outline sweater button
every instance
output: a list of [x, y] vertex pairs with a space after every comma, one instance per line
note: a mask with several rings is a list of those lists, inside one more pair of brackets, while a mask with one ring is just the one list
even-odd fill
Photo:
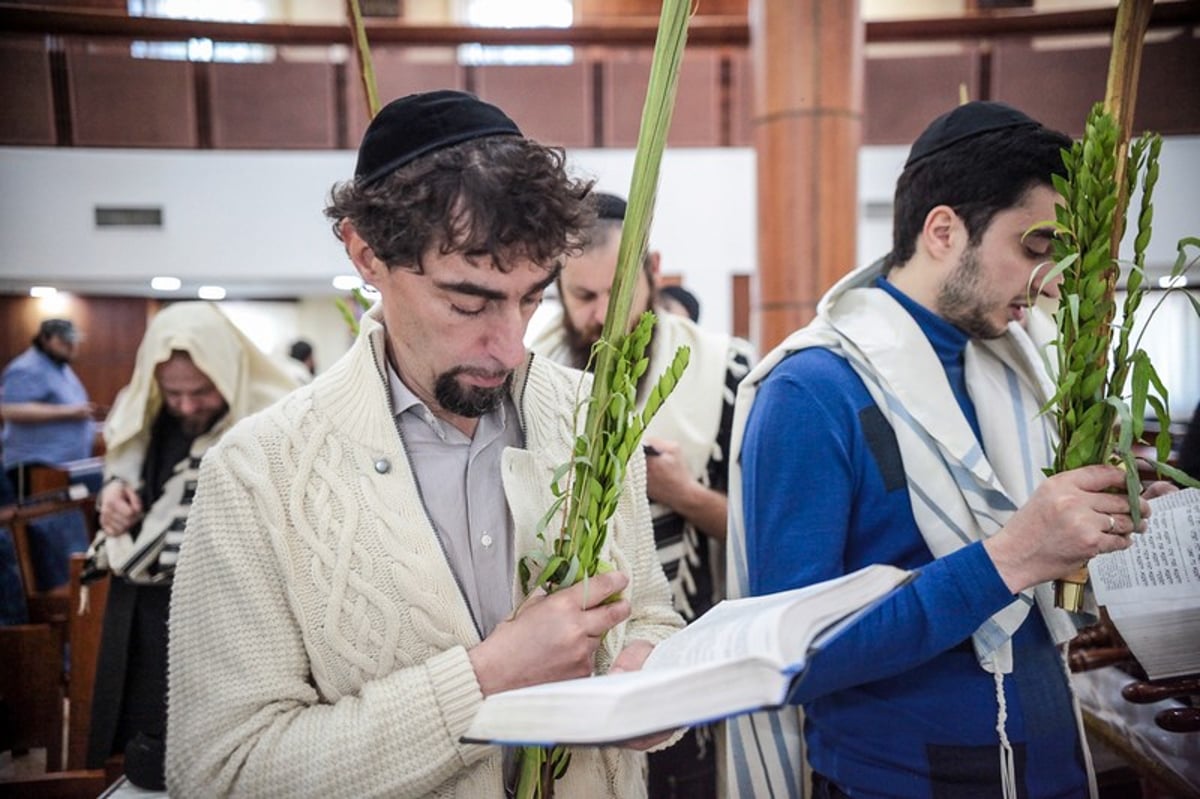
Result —
[[381, 474], [385, 474], [390, 471], [391, 465], [387, 459], [381, 458], [374, 462], [374, 468], [377, 473]]

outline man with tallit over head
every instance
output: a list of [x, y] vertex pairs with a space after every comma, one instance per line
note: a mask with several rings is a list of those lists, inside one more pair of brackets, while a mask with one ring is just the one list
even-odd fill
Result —
[[87, 767], [99, 768], [110, 755], [123, 752], [127, 778], [141, 788], [163, 790], [167, 675], [167, 623], [173, 573], [201, 461], [206, 451], [234, 424], [289, 392], [296, 384], [210, 302], [184, 302], [167, 306], [152, 319], [138, 350], [132, 380], [118, 395], [103, 432], [106, 440], [105, 482], [97, 500], [101, 530], [93, 560], [112, 573], [96, 680]]

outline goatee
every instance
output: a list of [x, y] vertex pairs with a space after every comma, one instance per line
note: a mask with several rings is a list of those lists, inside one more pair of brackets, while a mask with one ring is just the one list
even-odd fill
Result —
[[498, 374], [460, 366], [438, 376], [435, 385], [435, 398], [441, 407], [452, 414], [467, 418], [478, 418], [498, 408], [502, 403], [511, 386], [512, 376], [511, 371], [507, 374], [503, 383], [493, 387], [470, 386], [461, 384], [456, 378], [460, 375], [469, 374], [486, 377], [494, 377]]

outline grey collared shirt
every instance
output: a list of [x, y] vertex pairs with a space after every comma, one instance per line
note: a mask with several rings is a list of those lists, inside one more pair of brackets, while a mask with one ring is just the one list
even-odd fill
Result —
[[506, 447], [523, 447], [523, 435], [511, 396], [497, 409], [480, 417], [473, 439], [450, 424], [442, 421], [404, 384], [389, 362], [387, 367], [390, 390], [397, 420], [425, 505], [448, 560], [482, 635], [486, 637], [512, 611], [513, 549], [513, 523], [501, 482], [501, 455]]

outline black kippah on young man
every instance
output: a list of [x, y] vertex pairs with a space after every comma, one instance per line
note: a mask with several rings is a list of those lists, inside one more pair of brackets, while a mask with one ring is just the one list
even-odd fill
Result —
[[1040, 123], [1018, 110], [1004, 103], [987, 101], [976, 101], [963, 104], [935, 119], [915, 141], [905, 164], [905, 169], [930, 156], [960, 142], [988, 132], [1023, 127], [1041, 127]]

